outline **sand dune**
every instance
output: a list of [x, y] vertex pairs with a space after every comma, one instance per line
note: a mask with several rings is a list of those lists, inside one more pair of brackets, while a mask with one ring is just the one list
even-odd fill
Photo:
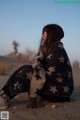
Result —
[[[43, 119], [48, 120], [80, 120], [80, 69], [78, 68], [74, 68], [73, 70], [73, 74], [74, 78], [75, 88], [73, 93], [71, 97], [71, 102], [57, 103], [51, 103], [47, 101], [41, 101], [40, 97], [39, 99], [38, 97], [37, 105], [38, 107], [34, 109], [29, 108], [27, 107], [28, 99], [27, 93], [24, 94], [24, 93], [17, 96], [12, 100], [10, 101], [11, 103], [11, 107], [8, 109], [5, 110], [10, 112], [9, 113], [10, 120], [45, 120]], [[4, 85], [12, 72], [12, 70], [10, 74], [4, 76], [0, 76], [0, 88]]]

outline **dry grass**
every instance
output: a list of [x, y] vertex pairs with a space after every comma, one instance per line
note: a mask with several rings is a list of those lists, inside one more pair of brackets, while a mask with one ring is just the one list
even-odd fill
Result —
[[7, 72], [12, 68], [12, 64], [10, 64], [7, 62], [0, 62], [0, 75], [3, 75]]
[[3, 61], [5, 62], [0, 62], [0, 75], [5, 75], [6, 74], [11, 70], [17, 69], [18, 68], [24, 64], [26, 63], [22, 62], [21, 63], [19, 62], [20, 63], [16, 62], [12, 63], [7, 62]]
[[20, 66], [21, 66], [21, 64], [15, 63], [2, 62], [0, 62], [0, 75], [4, 75], [11, 70]]
[[21, 53], [18, 55], [17, 56], [13, 53], [10, 54], [5, 56], [0, 56], [0, 75], [4, 75], [11, 70], [14, 69], [18, 68], [24, 64], [29, 64], [27, 63], [31, 64], [33, 60], [35, 53], [35, 52], [28, 50], [27, 51], [25, 54]]

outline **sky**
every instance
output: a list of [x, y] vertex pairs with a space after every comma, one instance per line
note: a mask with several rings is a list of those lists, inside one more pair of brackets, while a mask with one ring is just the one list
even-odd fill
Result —
[[[65, 3], [66, 0], [59, 0], [60, 1], [64, 1], [64, 3], [56, 3], [57, 0], [0, 0], [0, 55], [5, 55], [13, 51], [13, 47], [12, 44], [13, 40], [15, 40], [19, 43], [19, 47], [18, 48], [19, 52], [25, 52], [27, 48], [28, 49], [32, 50], [37, 51], [39, 46], [42, 32], [42, 28], [46, 25], [51, 23], [60, 25], [63, 28], [65, 35], [62, 41], [66, 50], [71, 61], [78, 60], [80, 61], [80, 3]], [[74, 1], [80, 1], [78, 0], [72, 0]], [[71, 0], [67, 0], [70, 1], [72, 1]]]

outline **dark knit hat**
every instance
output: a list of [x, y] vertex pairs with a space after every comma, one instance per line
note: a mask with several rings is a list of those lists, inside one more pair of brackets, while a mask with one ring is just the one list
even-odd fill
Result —
[[58, 41], [64, 37], [64, 32], [62, 28], [63, 27], [58, 26], [60, 25], [54, 24], [50, 24], [46, 25], [43, 29], [43, 32], [46, 31], [48, 35], [48, 39], [54, 39], [54, 41]]

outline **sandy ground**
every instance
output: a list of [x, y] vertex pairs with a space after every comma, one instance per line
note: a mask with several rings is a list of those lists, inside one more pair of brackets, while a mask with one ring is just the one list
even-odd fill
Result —
[[[72, 70], [74, 71], [73, 72], [75, 88], [73, 93], [71, 97], [71, 102], [57, 103], [51, 103], [46, 101], [42, 101], [39, 97], [38, 99], [37, 104], [38, 107], [33, 109], [27, 107], [28, 100], [28, 96], [26, 92], [24, 95], [24, 93], [17, 96], [13, 99], [10, 101], [11, 105], [11, 107], [5, 111], [9, 111], [9, 120], [80, 120], [80, 68], [76, 68]], [[2, 88], [2, 87], [6, 82], [12, 72], [12, 71], [10, 72], [4, 76], [0, 76], [0, 88]]]

